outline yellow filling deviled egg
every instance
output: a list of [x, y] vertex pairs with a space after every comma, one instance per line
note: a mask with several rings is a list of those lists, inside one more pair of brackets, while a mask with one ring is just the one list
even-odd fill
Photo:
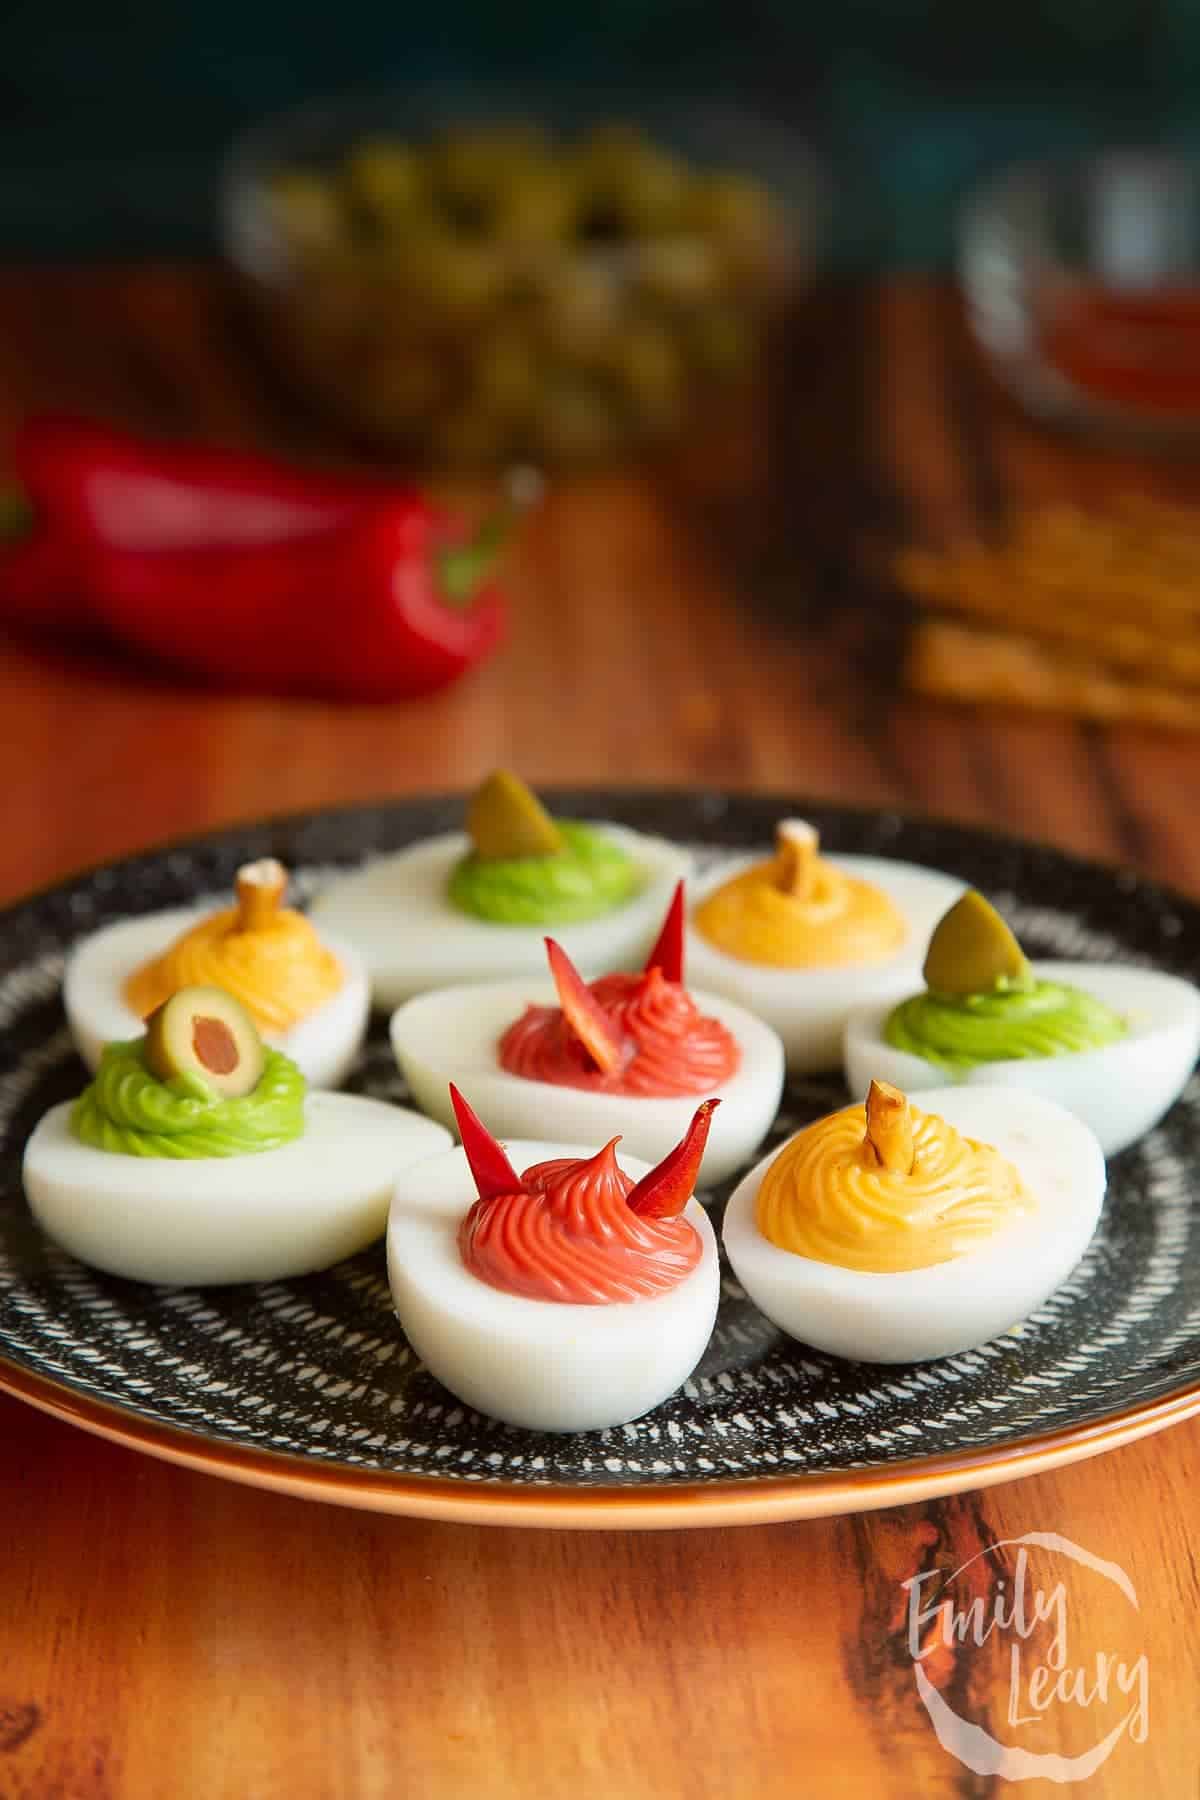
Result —
[[1096, 1230], [1106, 1185], [1104, 1157], [1093, 1133], [1070, 1112], [1042, 1097], [1007, 1088], [955, 1087], [929, 1091], [920, 1110], [889, 1084], [872, 1082], [865, 1105], [850, 1106], [810, 1125], [761, 1162], [734, 1191], [726, 1211], [722, 1239], [735, 1274], [754, 1303], [785, 1333], [834, 1355], [877, 1363], [919, 1361], [963, 1352], [1010, 1329], [1037, 1308], [1075, 1268]]
[[183, 986], [216, 985], [235, 995], [250, 1013], [268, 1043], [297, 1063], [310, 1085], [334, 1087], [346, 1078], [364, 1039], [371, 1004], [364, 964], [352, 947], [316, 929], [306, 917], [283, 904], [288, 874], [274, 858], [244, 865], [236, 876], [236, 905], [215, 913], [191, 907], [151, 913], [105, 927], [82, 941], [68, 958], [63, 985], [64, 1006], [74, 1041], [88, 1068], [97, 1069], [104, 1044], [134, 1036], [147, 1016]]
[[772, 1026], [784, 1043], [789, 1069], [802, 1073], [837, 1067], [846, 1017], [853, 1005], [894, 997], [911, 989], [936, 921], [962, 890], [962, 882], [937, 871], [874, 856], [822, 856], [815, 830], [802, 820], [783, 820], [778, 827], [775, 857], [766, 861], [749, 854], [726, 861], [697, 881], [688, 937], [688, 965], [699, 988], [737, 1000]]

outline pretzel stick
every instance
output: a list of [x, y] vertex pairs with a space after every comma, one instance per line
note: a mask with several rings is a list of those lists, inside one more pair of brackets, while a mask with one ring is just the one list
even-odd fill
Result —
[[905, 683], [914, 692], [965, 702], [1003, 704], [1033, 711], [1064, 714], [1097, 721], [1145, 723], [1185, 731], [1200, 731], [1200, 695], [1129, 678], [1090, 658], [1057, 656], [1031, 638], [1011, 633], [982, 631], [932, 617], [918, 622], [909, 643], [904, 672]]

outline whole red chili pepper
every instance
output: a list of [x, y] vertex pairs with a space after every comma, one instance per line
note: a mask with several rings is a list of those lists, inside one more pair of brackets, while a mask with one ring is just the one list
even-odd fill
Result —
[[36, 517], [23, 492], [9, 490], [0, 497], [0, 539], [7, 544], [0, 567], [0, 608], [7, 619], [22, 625], [79, 632], [93, 625], [77, 582], [75, 549], [65, 534], [53, 532], [45, 521]]
[[381, 480], [300, 468], [261, 454], [160, 440], [70, 415], [47, 414], [28, 417], [18, 429], [10, 456], [16, 479], [30, 505], [77, 541], [143, 551], [271, 541], [330, 528], [367, 504], [404, 497], [394, 485]]
[[226, 685], [383, 701], [428, 692], [454, 679], [483, 658], [503, 636], [506, 607], [487, 577], [505, 527], [496, 519], [466, 544], [459, 525], [416, 493], [373, 481], [312, 474], [245, 453], [167, 446], [74, 419], [42, 418], [26, 423], [12, 457], [33, 522], [32, 531], [0, 563], [0, 613], [25, 622], [99, 627], [122, 645]]
[[478, 576], [490, 560], [491, 527], [470, 544], [448, 546], [439, 514], [411, 500], [355, 513], [347, 522], [322, 532], [259, 544], [154, 552], [96, 549], [90, 569], [90, 597], [95, 616], [121, 643], [191, 673], [236, 687], [380, 701], [420, 695], [446, 685], [483, 659], [502, 637], [506, 611], [501, 595]]

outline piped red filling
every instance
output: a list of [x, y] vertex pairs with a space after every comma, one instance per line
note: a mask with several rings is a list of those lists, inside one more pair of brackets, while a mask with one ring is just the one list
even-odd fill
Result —
[[671, 1291], [698, 1267], [703, 1254], [702, 1240], [684, 1211], [695, 1184], [716, 1101], [706, 1101], [697, 1111], [683, 1139], [656, 1168], [636, 1183], [616, 1164], [616, 1137], [591, 1157], [559, 1159], [534, 1165], [518, 1177], [501, 1148], [452, 1086], [451, 1092], [465, 1150], [480, 1195], [459, 1226], [458, 1247], [465, 1267], [480, 1280], [509, 1294], [558, 1303], [602, 1304], [650, 1299]]

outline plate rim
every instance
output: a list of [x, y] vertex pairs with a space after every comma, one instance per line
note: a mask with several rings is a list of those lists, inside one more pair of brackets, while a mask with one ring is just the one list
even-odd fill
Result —
[[[841, 1515], [935, 1498], [1028, 1476], [1111, 1450], [1200, 1414], [1200, 1379], [1100, 1417], [987, 1446], [924, 1455], [855, 1470], [626, 1484], [470, 1482], [366, 1468], [204, 1436], [65, 1385], [9, 1359], [0, 1342], [0, 1392], [92, 1435], [185, 1468], [256, 1488], [373, 1512], [451, 1522], [568, 1529], [674, 1529], [762, 1523]], [[865, 822], [890, 817], [910, 826], [995, 842], [1029, 854], [1044, 855], [1083, 874], [1107, 880], [1129, 874], [1171, 903], [1197, 912], [1200, 900], [1124, 861], [1090, 856], [1012, 831], [901, 805], [866, 806], [783, 788], [709, 786], [696, 783], [585, 783], [538, 783], [538, 791], [551, 798], [622, 797], [666, 805], [705, 796], [722, 801], [722, 811], [742, 804], [830, 812]], [[20, 910], [147, 859], [220, 847], [240, 834], [284, 833], [355, 815], [420, 807], [431, 811], [463, 804], [464, 790], [431, 789], [389, 794], [233, 819], [74, 869], [0, 905], [0, 935]]]
[[1179, 1390], [1078, 1425], [1066, 1426], [994, 1447], [977, 1447], [842, 1473], [817, 1472], [643, 1485], [486, 1482], [473, 1483], [309, 1460], [291, 1453], [208, 1439], [182, 1428], [148, 1419], [117, 1404], [69, 1390], [0, 1356], [0, 1391], [88, 1433], [186, 1469], [300, 1499], [339, 1504], [355, 1510], [453, 1523], [560, 1529], [694, 1529], [839, 1516], [922, 1501], [1020, 1479], [1104, 1453], [1180, 1423], [1200, 1412], [1200, 1378]]
[[[733, 787], [682, 782], [533, 782], [539, 796], [553, 799], [627, 795], [643, 803], [659, 799], [665, 804], [702, 795], [720, 799], [726, 806], [743, 802], [792, 808], [802, 816], [805, 810], [839, 813], [862, 821], [892, 816], [905, 825], [987, 839], [1012, 848], [1051, 857], [1097, 876], [1131, 875], [1168, 899], [1200, 912], [1200, 897], [1147, 873], [1121, 857], [1107, 858], [1076, 851], [1046, 839], [901, 803], [871, 806], [783, 787]], [[379, 793], [317, 807], [290, 808], [274, 813], [237, 816], [200, 830], [154, 840], [117, 856], [83, 864], [0, 903], [0, 931], [12, 913], [76, 885], [142, 860], [214, 847], [230, 836], [288, 830], [349, 815], [418, 806], [436, 809], [462, 805], [471, 790], [435, 788], [398, 793]]]

